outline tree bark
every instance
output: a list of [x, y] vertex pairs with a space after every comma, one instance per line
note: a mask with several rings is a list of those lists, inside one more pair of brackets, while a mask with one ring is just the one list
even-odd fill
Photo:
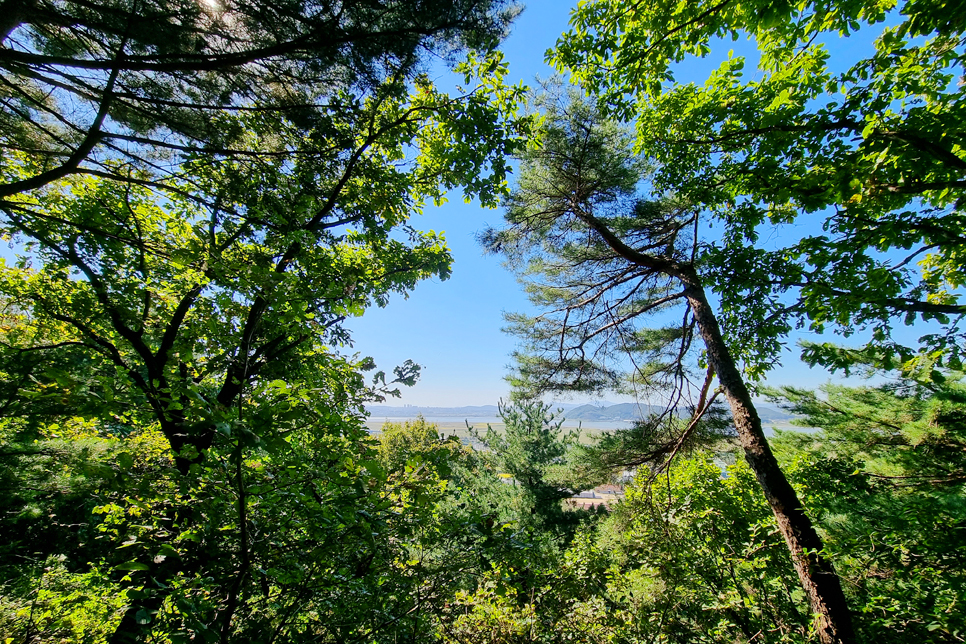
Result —
[[723, 339], [714, 311], [708, 303], [702, 283], [693, 265], [638, 251], [625, 243], [606, 224], [588, 211], [582, 210], [575, 215], [597, 232], [617, 254], [632, 263], [678, 279], [685, 287], [683, 292], [695, 317], [698, 328], [706, 347], [709, 363], [714, 370], [731, 407], [734, 423], [747, 460], [765, 495], [790, 552], [794, 567], [807, 594], [820, 640], [824, 644], [854, 644], [855, 638], [851, 616], [840, 581], [831, 562], [821, 555], [824, 546], [810, 519], [803, 509], [794, 489], [785, 477], [764, 435], [761, 422], [743, 378]]
[[716, 317], [708, 302], [702, 285], [696, 274], [681, 276], [687, 298], [706, 348], [709, 362], [714, 369], [731, 408], [736, 429], [747, 460], [765, 495], [790, 552], [795, 569], [808, 596], [820, 640], [825, 644], [853, 644], [855, 640], [850, 611], [839, 579], [830, 561], [822, 556], [823, 544], [812, 523], [799, 502], [795, 491], [782, 472], [763, 432], [761, 421], [742, 376], [722, 337]]
[[4, 43], [12, 32], [21, 25], [29, 10], [33, 8], [34, 0], [3, 0], [0, 4], [0, 46]]

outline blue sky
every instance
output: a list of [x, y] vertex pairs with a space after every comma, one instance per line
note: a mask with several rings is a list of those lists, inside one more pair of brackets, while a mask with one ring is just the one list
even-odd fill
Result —
[[[409, 358], [424, 366], [421, 379], [415, 387], [403, 390], [401, 399], [393, 403], [432, 406], [492, 405], [509, 393], [504, 379], [517, 341], [501, 332], [504, 311], [533, 311], [514, 277], [501, 266], [499, 257], [484, 256], [474, 235], [489, 226], [499, 226], [503, 218], [499, 210], [486, 210], [455, 197], [452, 202], [411, 220], [416, 228], [443, 231], [455, 259], [452, 277], [446, 281], [434, 280], [420, 283], [407, 299], [397, 297], [384, 309], [369, 309], [363, 318], [349, 321], [355, 340], [354, 351], [374, 357], [379, 368], [387, 371]], [[529, 1], [503, 48], [510, 67], [509, 82], [521, 81], [533, 87], [535, 75], [547, 79], [554, 71], [543, 62], [545, 52], [567, 28], [570, 4], [545, 0]], [[811, 368], [799, 361], [796, 343], [799, 339], [843, 342], [842, 337], [804, 332], [790, 337], [781, 366], [769, 375], [768, 384], [816, 387], [833, 379], [825, 370]], [[845, 67], [867, 51], [873, 35], [867, 32], [828, 44], [834, 66]], [[690, 61], [678, 70], [677, 82], [702, 82], [721, 60], [713, 54], [706, 60]], [[749, 42], [726, 42], [720, 48], [721, 57], [730, 49], [748, 58], [748, 70], [753, 69], [755, 50]], [[922, 329], [913, 329], [899, 335], [902, 340], [920, 336]], [[445, 87], [452, 82], [441, 77], [438, 82]], [[628, 400], [611, 395], [609, 400]]]
[[[513, 275], [503, 268], [498, 257], [484, 256], [474, 237], [478, 231], [502, 224], [502, 212], [464, 203], [458, 195], [452, 201], [411, 220], [418, 229], [443, 231], [455, 259], [451, 279], [421, 282], [407, 299], [396, 296], [385, 309], [369, 309], [362, 318], [349, 321], [355, 341], [354, 351], [374, 357], [379, 368], [387, 371], [409, 358], [424, 366], [421, 378], [416, 387], [404, 389], [398, 404], [449, 406], [494, 404], [509, 393], [504, 380], [517, 339], [501, 333], [504, 311], [533, 311]], [[536, 0], [528, 2], [503, 47], [510, 71], [508, 82], [522, 81], [533, 87], [535, 75], [547, 79], [554, 71], [544, 63], [544, 53], [567, 27], [570, 5], [559, 2]], [[826, 373], [809, 369], [789, 355], [788, 366], [775, 375], [782, 382], [817, 385], [828, 380]], [[712, 67], [701, 63], [694, 71], [707, 73]], [[607, 396], [611, 400], [624, 400], [615, 396]], [[449, 82], [440, 78], [442, 86]]]
[[[415, 387], [403, 390], [403, 397], [392, 404], [451, 406], [494, 404], [509, 393], [504, 378], [516, 340], [502, 333], [502, 312], [532, 310], [514, 276], [503, 268], [498, 257], [484, 256], [475, 238], [477, 232], [502, 223], [502, 212], [462, 202], [461, 196], [455, 194], [452, 200], [440, 208], [427, 208], [426, 214], [412, 218], [411, 224], [417, 229], [443, 231], [454, 258], [453, 273], [447, 281], [431, 280], [420, 283], [407, 299], [397, 296], [383, 309], [369, 309], [363, 317], [349, 322], [355, 341], [354, 351], [374, 357], [378, 367], [387, 371], [409, 358], [423, 366], [422, 378]], [[543, 0], [530, 2], [514, 24], [512, 32], [503, 47], [511, 71], [507, 82], [534, 85], [534, 76], [549, 77], [554, 71], [543, 62], [545, 52], [568, 26], [569, 4]], [[451, 81], [440, 77], [440, 85], [447, 86]]]

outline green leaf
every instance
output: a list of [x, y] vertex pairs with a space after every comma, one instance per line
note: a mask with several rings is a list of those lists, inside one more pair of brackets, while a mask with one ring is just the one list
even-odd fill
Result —
[[124, 470], [131, 469], [134, 464], [134, 459], [133, 455], [129, 452], [122, 452], [117, 455], [117, 459], [119, 467]]
[[135, 561], [130, 561], [121, 564], [115, 567], [116, 570], [125, 571], [142, 571], [149, 570], [150, 566], [146, 564]]

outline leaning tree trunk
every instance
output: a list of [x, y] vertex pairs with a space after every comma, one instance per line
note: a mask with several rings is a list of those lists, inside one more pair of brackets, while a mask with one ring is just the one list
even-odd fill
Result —
[[820, 640], [826, 644], [852, 644], [855, 640], [850, 613], [840, 581], [830, 561], [822, 556], [823, 544], [812, 523], [802, 507], [795, 491], [782, 472], [762, 430], [762, 424], [743, 379], [723, 340], [716, 317], [706, 298], [704, 290], [697, 275], [684, 276], [685, 293], [706, 346], [709, 363], [714, 368], [731, 408], [736, 429], [747, 460], [767, 499], [791, 554], [795, 569], [808, 596]]
[[589, 211], [581, 210], [574, 213], [599, 235], [619, 255], [631, 263], [680, 280], [707, 350], [709, 364], [715, 371], [731, 407], [734, 421], [746, 458], [766, 497], [789, 549], [794, 567], [808, 596], [818, 635], [823, 644], [854, 644], [855, 639], [850, 612], [838, 577], [830, 561], [822, 556], [823, 543], [772, 453], [762, 430], [761, 422], [744, 381], [722, 337], [716, 317], [707, 300], [702, 283], [693, 265], [680, 263], [669, 257], [653, 256], [630, 247]]

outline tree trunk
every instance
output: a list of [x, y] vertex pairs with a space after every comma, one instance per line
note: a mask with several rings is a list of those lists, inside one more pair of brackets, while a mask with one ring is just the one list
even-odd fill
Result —
[[5, 42], [11, 33], [21, 25], [29, 9], [33, 8], [34, 3], [33, 0], [4, 0], [0, 5], [0, 45]]
[[830, 561], [822, 556], [823, 544], [798, 499], [795, 491], [782, 472], [763, 432], [761, 422], [744, 381], [723, 340], [716, 317], [708, 302], [698, 276], [693, 274], [682, 277], [687, 298], [706, 346], [709, 363], [714, 368], [731, 408], [737, 432], [748, 462], [762, 488], [791, 554], [795, 569], [808, 596], [820, 640], [826, 644], [853, 644], [855, 640], [851, 616], [840, 581]]
[[620, 256], [634, 264], [679, 279], [685, 287], [683, 293], [688, 301], [705, 344], [710, 365], [715, 371], [732, 410], [733, 418], [746, 458], [763, 491], [789, 549], [795, 569], [808, 596], [817, 632], [823, 644], [854, 644], [855, 638], [849, 609], [838, 577], [831, 563], [821, 555], [823, 544], [771, 451], [763, 432], [760, 420], [742, 376], [724, 342], [716, 317], [707, 300], [701, 280], [692, 265], [679, 263], [668, 257], [654, 256], [634, 249], [624, 242], [600, 220], [587, 211], [574, 213], [596, 232]]

